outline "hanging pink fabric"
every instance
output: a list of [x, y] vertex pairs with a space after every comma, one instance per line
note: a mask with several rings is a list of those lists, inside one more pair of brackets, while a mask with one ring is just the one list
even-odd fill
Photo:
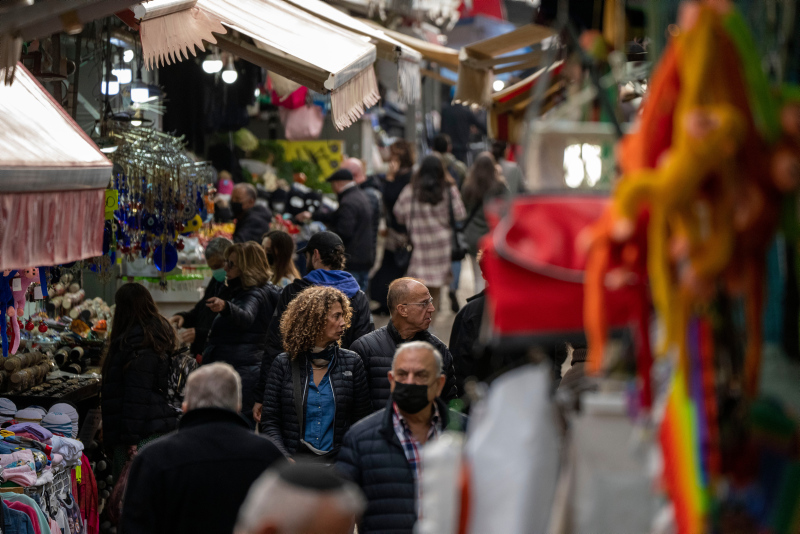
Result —
[[285, 133], [286, 140], [309, 140], [318, 139], [321, 133], [324, 122], [324, 117], [320, 107], [313, 104], [290, 110], [281, 109], [280, 114], [281, 120], [284, 125]]
[[103, 189], [88, 189], [90, 190], [0, 194], [0, 270], [23, 268], [36, 265], [56, 265], [102, 255], [105, 193]]
[[273, 104], [280, 107], [292, 110], [305, 106], [308, 92], [308, 87], [302, 86], [285, 97], [280, 96], [277, 91], [273, 90], [271, 94]]

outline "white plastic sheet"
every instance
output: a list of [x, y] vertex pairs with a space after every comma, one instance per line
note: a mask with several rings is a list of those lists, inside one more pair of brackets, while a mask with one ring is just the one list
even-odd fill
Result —
[[468, 532], [475, 534], [499, 532], [506, 534], [546, 534], [559, 473], [561, 438], [549, 396], [551, 379], [550, 368], [546, 365], [528, 365], [509, 372], [493, 382], [486, 403], [479, 416], [470, 422], [466, 453], [471, 466], [471, 507]]

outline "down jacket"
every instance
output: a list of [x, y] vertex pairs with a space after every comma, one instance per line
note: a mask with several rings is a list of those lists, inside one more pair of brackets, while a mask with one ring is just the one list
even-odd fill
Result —
[[427, 330], [418, 332], [411, 338], [404, 341], [390, 319], [387, 325], [358, 339], [349, 348], [361, 356], [367, 375], [374, 412], [384, 407], [390, 395], [390, 387], [388, 377], [388, 373], [391, 369], [394, 353], [399, 345], [413, 341], [424, 341], [430, 343], [441, 353], [443, 360], [443, 372], [446, 377], [446, 382], [441, 396], [446, 402], [457, 397], [457, 391], [453, 358], [447, 346], [438, 338]]
[[350, 350], [350, 345], [358, 338], [375, 330], [368, 297], [358, 287], [357, 283], [350, 273], [334, 270], [326, 271], [317, 269], [308, 274], [305, 278], [296, 279], [281, 291], [269, 328], [265, 352], [265, 356], [256, 393], [258, 398], [263, 398], [267, 377], [274, 361], [284, 351], [280, 325], [281, 318], [291, 302], [297, 295], [309, 287], [322, 285], [339, 289], [348, 297], [353, 311], [350, 328], [346, 330], [342, 339], [342, 347]]
[[[285, 455], [294, 455], [300, 444], [301, 433], [295, 406], [291, 364], [288, 353], [283, 353], [275, 359], [267, 381], [262, 410], [261, 432], [269, 435]], [[354, 423], [371, 412], [365, 372], [360, 357], [356, 354], [348, 350], [337, 348], [329, 370], [335, 405], [333, 450], [338, 451], [345, 434]], [[304, 360], [300, 365], [303, 388], [303, 410], [307, 407], [308, 376], [308, 367], [306, 355], [299, 355]]]
[[123, 339], [110, 347], [107, 358], [109, 359], [103, 376], [101, 406], [103, 424], [104, 444], [108, 448], [118, 445], [133, 445], [152, 435], [168, 433], [176, 428], [179, 414], [168, 402], [166, 394], [169, 368], [168, 356], [158, 354], [150, 348], [143, 347], [144, 337], [142, 328], [137, 325], [133, 327]]
[[[417, 519], [414, 474], [393, 427], [391, 401], [387, 401], [383, 409], [354, 425], [346, 435], [337, 460], [336, 468], [343, 475], [361, 487], [367, 499], [367, 508], [357, 529], [360, 534], [376, 533], [389, 534], [410, 534]], [[436, 400], [444, 429], [449, 428], [452, 421], [456, 427], [463, 430], [467, 419], [462, 415], [449, 410], [440, 399]]]
[[257, 398], [256, 394], [268, 328], [277, 300], [279, 289], [271, 283], [247, 289], [242, 288], [238, 278], [229, 282], [228, 291], [220, 295], [227, 303], [212, 324], [207, 346], [203, 360], [203, 364], [221, 361], [231, 364], [239, 374], [242, 382], [242, 413], [249, 414]]

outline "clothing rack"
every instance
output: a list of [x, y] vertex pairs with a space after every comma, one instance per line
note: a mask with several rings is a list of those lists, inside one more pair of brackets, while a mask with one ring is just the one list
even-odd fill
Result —
[[[52, 501], [60, 495], [64, 495], [71, 494], [72, 488], [71, 472], [72, 468], [68, 467], [61, 467], [53, 470], [54, 478], [53, 482], [38, 486], [31, 486], [24, 489], [24, 494], [35, 499], [39, 503], [43, 511], [49, 515], [56, 515], [58, 503]], [[34, 497], [35, 494], [38, 498]]]

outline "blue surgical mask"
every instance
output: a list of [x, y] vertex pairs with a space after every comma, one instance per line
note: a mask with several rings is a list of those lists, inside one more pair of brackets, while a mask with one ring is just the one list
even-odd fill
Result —
[[220, 268], [212, 271], [212, 275], [215, 280], [219, 282], [223, 282], [226, 278], [226, 272], [224, 268]]

